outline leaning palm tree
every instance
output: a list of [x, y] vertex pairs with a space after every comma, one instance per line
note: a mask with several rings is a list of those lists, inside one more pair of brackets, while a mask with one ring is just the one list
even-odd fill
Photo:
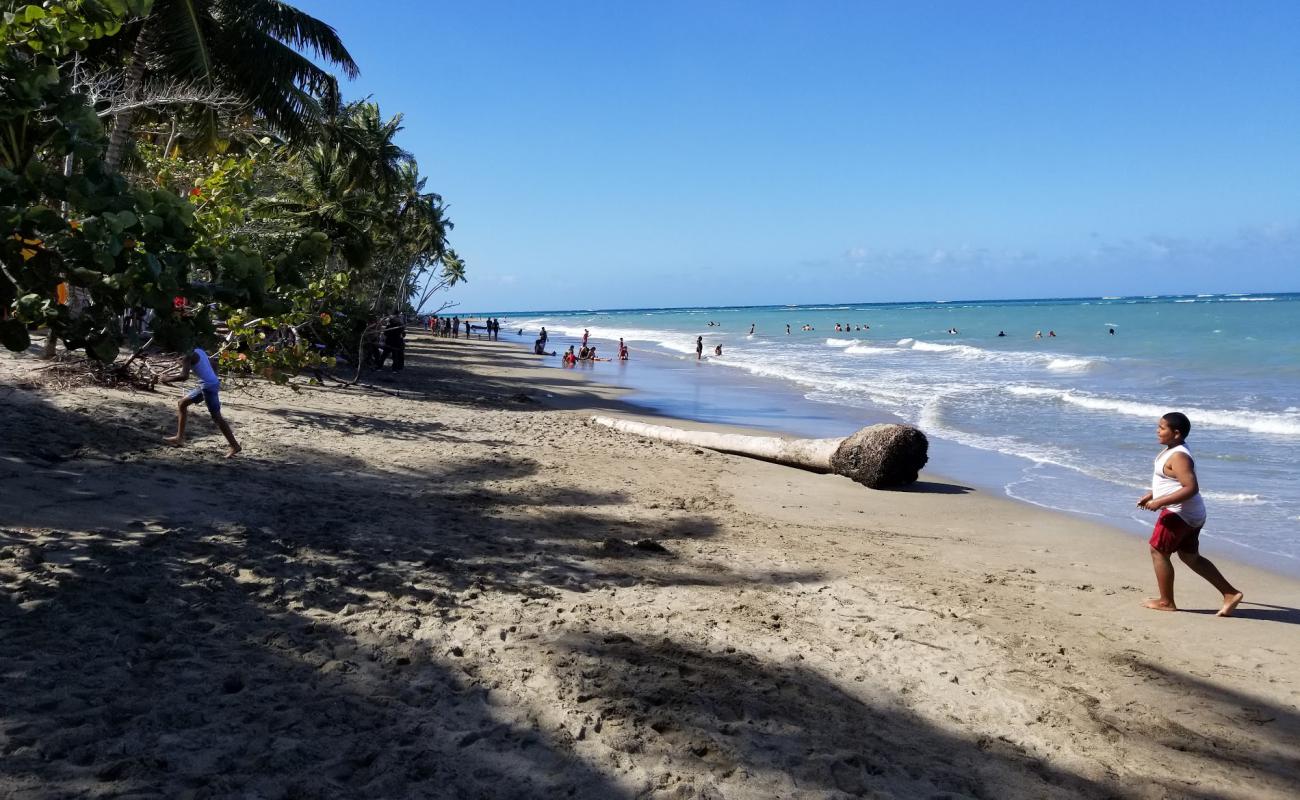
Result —
[[[148, 80], [168, 80], [219, 89], [239, 97], [274, 129], [290, 136], [303, 133], [320, 115], [322, 98], [330, 108], [338, 101], [337, 79], [301, 52], [306, 51], [339, 68], [350, 79], [359, 73], [356, 65], [333, 27], [279, 0], [156, 0], [149, 14], [122, 31], [132, 51], [123, 91], [134, 96]], [[115, 115], [106, 161], [115, 168], [120, 165], [129, 137], [132, 113], [129, 109]]]

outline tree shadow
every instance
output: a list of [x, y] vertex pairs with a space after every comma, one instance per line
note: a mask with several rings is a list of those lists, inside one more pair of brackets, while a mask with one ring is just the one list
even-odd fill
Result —
[[619, 634], [567, 636], [553, 666], [565, 685], [579, 685], [579, 699], [588, 698], [590, 725], [603, 742], [653, 771], [709, 776], [687, 796], [723, 796], [723, 787], [743, 787], [748, 796], [783, 796], [1004, 797], [1112, 797], [1126, 794], [1118, 787], [1050, 766], [1002, 738], [969, 739], [939, 728], [902, 706], [898, 697], [865, 698], [846, 690], [795, 658], [783, 663], [742, 652], [714, 652], [671, 639], [641, 640]]
[[[540, 481], [536, 462], [508, 456], [381, 465], [300, 444], [287, 457], [223, 460], [200, 448], [159, 448], [160, 404], [122, 400], [65, 411], [32, 394], [19, 401], [0, 396], [0, 414], [11, 434], [0, 440], [0, 484], [23, 502], [0, 503], [0, 656], [8, 699], [0, 712], [0, 774], [16, 795], [33, 797], [155, 795], [303, 797], [480, 796], [625, 797], [623, 785], [578, 757], [570, 737], [513, 717], [488, 697], [471, 664], [447, 645], [448, 632], [490, 591], [545, 605], [584, 592], [635, 586], [710, 585], [817, 580], [820, 572], [748, 573], [722, 560], [682, 556], [686, 546], [718, 534], [717, 520], [693, 510], [641, 510], [623, 492], [574, 489], [563, 474]], [[631, 552], [607, 543], [642, 541], [659, 543], [667, 553]]]
[[[1251, 776], [1253, 781], [1268, 780], [1284, 791], [1300, 788], [1300, 713], [1293, 707], [1266, 701], [1241, 691], [1157, 664], [1137, 653], [1125, 653], [1113, 658], [1116, 663], [1154, 686], [1169, 697], [1170, 704], [1176, 707], [1205, 706], [1225, 724], [1191, 730], [1170, 719], [1163, 719], [1152, 725], [1143, 725], [1142, 730], [1124, 732], [1144, 737], [1164, 746], [1205, 759], [1205, 763]], [[1133, 726], [1122, 720], [1107, 720], [1120, 731]]]

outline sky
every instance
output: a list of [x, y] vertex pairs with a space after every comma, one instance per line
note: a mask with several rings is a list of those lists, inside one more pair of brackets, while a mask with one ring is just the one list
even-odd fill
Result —
[[360, 78], [343, 84], [346, 98], [373, 97], [386, 115], [404, 114], [400, 140], [450, 207], [451, 243], [467, 264], [468, 281], [440, 298], [470, 312], [1300, 290], [1300, 2], [1012, 2], [722, 1], [292, 0], [294, 5], [335, 27], [361, 69]]

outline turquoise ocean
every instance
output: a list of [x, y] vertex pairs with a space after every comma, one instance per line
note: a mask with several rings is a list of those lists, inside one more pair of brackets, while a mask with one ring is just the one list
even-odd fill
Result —
[[[509, 335], [529, 345], [544, 324], [557, 351], [578, 340], [586, 328], [602, 356], [614, 356], [620, 336], [630, 345], [631, 360], [590, 364], [593, 379], [628, 387], [631, 401], [657, 413], [809, 436], [843, 435], [867, 423], [892, 420], [918, 425], [931, 438], [931, 472], [1026, 502], [1106, 521], [1136, 535], [1148, 532], [1153, 516], [1133, 507], [1150, 479], [1157, 418], [1166, 411], [1183, 410], [1194, 424], [1189, 441], [1209, 511], [1207, 550], [1300, 576], [1300, 294], [1278, 293], [961, 302], [853, 303], [790, 306], [514, 312], [503, 323]], [[703, 335], [707, 360], [696, 362], [694, 342]]]

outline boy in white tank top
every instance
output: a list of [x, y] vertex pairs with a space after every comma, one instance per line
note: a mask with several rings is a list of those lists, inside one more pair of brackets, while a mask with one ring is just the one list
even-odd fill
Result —
[[1184, 443], [1190, 431], [1190, 421], [1181, 412], [1169, 412], [1158, 421], [1157, 439], [1166, 448], [1155, 460], [1152, 478], [1152, 489], [1138, 501], [1137, 507], [1159, 512], [1149, 544], [1160, 596], [1146, 600], [1145, 607], [1157, 610], [1178, 611], [1174, 601], [1174, 570], [1170, 556], [1176, 551], [1183, 562], [1223, 594], [1223, 604], [1216, 615], [1228, 617], [1244, 597], [1230, 584], [1213, 563], [1199, 554], [1199, 533], [1206, 520], [1205, 506], [1201, 497], [1193, 460]]

